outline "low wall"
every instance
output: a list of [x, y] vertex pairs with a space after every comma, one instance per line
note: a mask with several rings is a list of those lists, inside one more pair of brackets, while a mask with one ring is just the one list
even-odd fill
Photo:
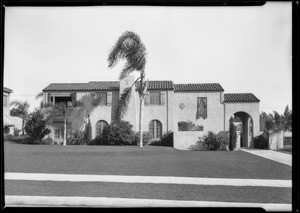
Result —
[[199, 137], [201, 137], [206, 134], [208, 133], [204, 131], [180, 131], [178, 132], [174, 132], [174, 148], [181, 150], [189, 150], [189, 149], [191, 145], [195, 145], [196, 143], [199, 139]]
[[281, 132], [269, 132], [269, 148], [270, 150], [274, 150], [283, 149], [283, 143], [284, 139], [283, 135], [283, 131], [279, 131]]

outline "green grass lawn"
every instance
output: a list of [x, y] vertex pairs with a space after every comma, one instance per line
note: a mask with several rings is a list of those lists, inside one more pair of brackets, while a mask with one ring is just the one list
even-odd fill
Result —
[[280, 163], [276, 162], [241, 151], [181, 151], [170, 147], [152, 146], [145, 146], [143, 149], [136, 146], [80, 146], [40, 145], [32, 145], [18, 144], [10, 142], [4, 142], [4, 165], [5, 172], [51, 173], [78, 174], [128, 175], [168, 176], [204, 177], [233, 178], [254, 178], [277, 179], [291, 179], [291, 167]]

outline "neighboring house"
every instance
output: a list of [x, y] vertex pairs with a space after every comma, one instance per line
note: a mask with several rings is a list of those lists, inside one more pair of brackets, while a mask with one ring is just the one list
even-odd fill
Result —
[[11, 89], [4, 87], [3, 88], [3, 126], [6, 127], [10, 127], [14, 126], [14, 125], [10, 118], [10, 95], [13, 91]]
[[[175, 84], [171, 81], [149, 81], [144, 107], [143, 130], [150, 132], [152, 138], [160, 138], [163, 133], [169, 131], [178, 132], [178, 124], [183, 121], [191, 121], [198, 125], [202, 126], [203, 132], [212, 131], [216, 133], [229, 130], [229, 120], [231, 116], [237, 116], [242, 120], [244, 137], [241, 146], [249, 147], [252, 137], [259, 134], [259, 100], [251, 93], [242, 93], [224, 94], [224, 90], [220, 84], [216, 83], [182, 84]], [[44, 96], [42, 101], [45, 103], [50, 102], [55, 103], [72, 101], [75, 100], [83, 102], [85, 106], [83, 109], [78, 109], [68, 118], [68, 123], [73, 131], [81, 128], [88, 115], [89, 115], [92, 128], [92, 137], [94, 138], [102, 133], [103, 127], [111, 122], [113, 110], [116, 105], [121, 93], [128, 87], [132, 85], [135, 79], [132, 75], [120, 81], [93, 81], [86, 83], [53, 83], [43, 89]], [[138, 131], [139, 97], [136, 87], [140, 86], [138, 81], [133, 87], [134, 91], [131, 95], [127, 113], [123, 119], [129, 121], [133, 126], [133, 131]], [[56, 140], [61, 139], [63, 134], [63, 120], [58, 118], [54, 123], [53, 133], [49, 136]]]
[[18, 117], [16, 117], [10, 116], [10, 95], [13, 91], [11, 89], [4, 87], [3, 88], [3, 126], [9, 128], [9, 133], [12, 134], [13, 134], [15, 128], [21, 129], [22, 127], [22, 119]]

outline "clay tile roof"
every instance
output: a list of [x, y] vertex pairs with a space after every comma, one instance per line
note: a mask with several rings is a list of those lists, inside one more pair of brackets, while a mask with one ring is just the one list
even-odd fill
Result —
[[92, 82], [84, 83], [52, 83], [42, 90], [45, 91], [85, 91], [104, 90], [118, 90], [119, 88], [119, 82], [117, 81], [90, 81]]
[[[119, 81], [90, 81], [92, 82], [84, 83], [53, 83], [43, 89], [44, 92], [49, 91], [93, 91], [118, 90], [119, 88]], [[149, 81], [148, 88], [148, 90], [172, 90], [174, 89], [172, 81]], [[137, 82], [137, 87], [139, 83], [140, 82]]]
[[8, 93], [12, 93], [14, 91], [6, 87], [3, 87], [3, 91]]
[[224, 90], [220, 84], [216, 83], [202, 83], [200, 84], [174, 84], [175, 91], [224, 91]]
[[260, 102], [260, 101], [256, 96], [251, 93], [226, 93], [228, 94], [224, 94], [224, 102], [254, 102]]
[[[171, 81], [148, 81], [148, 88], [146, 89], [151, 90], [172, 90], [174, 89], [173, 82]], [[136, 84], [136, 89], [138, 89], [140, 82], [139, 80]]]

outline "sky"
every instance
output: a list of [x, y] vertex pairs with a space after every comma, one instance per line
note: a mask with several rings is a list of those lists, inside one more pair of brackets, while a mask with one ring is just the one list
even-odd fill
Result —
[[[146, 47], [147, 51], [146, 78], [150, 80], [171, 80], [175, 83], [220, 83], [226, 93], [253, 93], [260, 101], [260, 111], [271, 113], [275, 110], [282, 114], [287, 104], [291, 109], [292, 99], [292, 9], [291, 2], [268, 2], [263, 6], [241, 7], [203, 7], [115, 6], [61, 7], [6, 7], [5, 17], [4, 76], [4, 86], [12, 89], [11, 100], [29, 101], [30, 111], [39, 106], [40, 100], [36, 100], [35, 96], [51, 83], [86, 83], [90, 81], [117, 81], [119, 73], [125, 61], [120, 62], [116, 67], [109, 69], [107, 59], [109, 52], [121, 34], [126, 31], [132, 31], [138, 34]], [[138, 76], [138, 72], [133, 75]]]

